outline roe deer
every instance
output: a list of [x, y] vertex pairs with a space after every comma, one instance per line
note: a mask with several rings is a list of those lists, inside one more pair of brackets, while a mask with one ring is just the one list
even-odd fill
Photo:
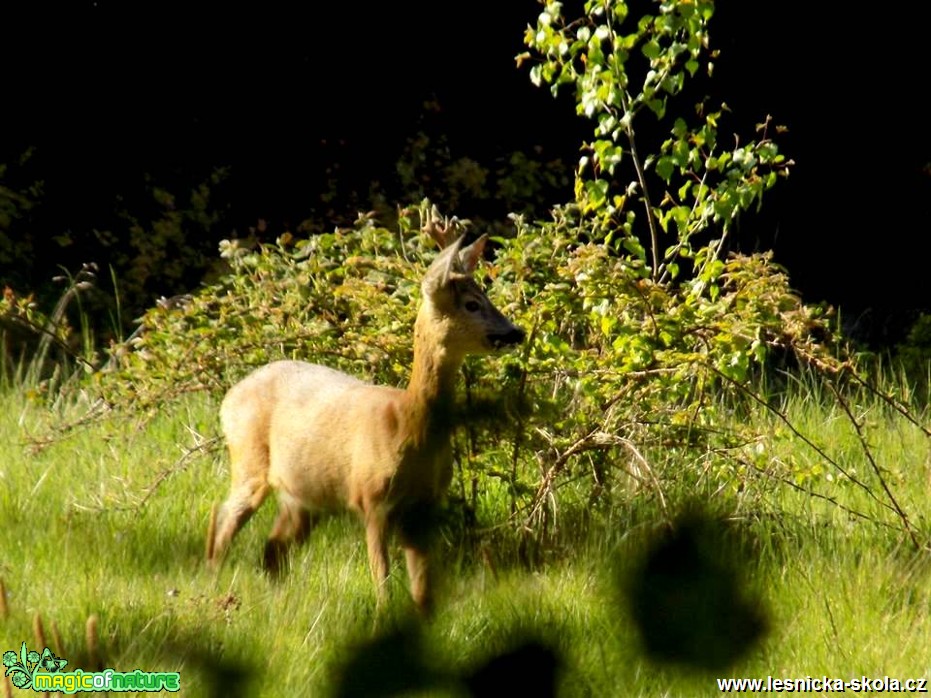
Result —
[[291, 543], [303, 541], [310, 531], [312, 512], [349, 508], [360, 515], [365, 525], [369, 562], [380, 606], [386, 597], [385, 585], [389, 568], [387, 545], [388, 528], [397, 528], [406, 557], [411, 594], [420, 611], [429, 613], [432, 602], [427, 537], [422, 534], [423, 519], [443, 497], [452, 479], [451, 411], [457, 374], [466, 354], [488, 353], [523, 341], [525, 334], [498, 311], [471, 276], [487, 244], [485, 235], [463, 248], [464, 235], [454, 240], [456, 221], [442, 226], [436, 217], [423, 227], [442, 248], [421, 282], [422, 298], [414, 328], [414, 361], [407, 389], [373, 385], [332, 369], [298, 361], [276, 361], [258, 369], [229, 390], [221, 406], [221, 422], [230, 452], [232, 491], [218, 513], [213, 513], [207, 543], [208, 562], [218, 566], [231, 540], [273, 488], [277, 491], [280, 510], [265, 548], [265, 566], [276, 574]]

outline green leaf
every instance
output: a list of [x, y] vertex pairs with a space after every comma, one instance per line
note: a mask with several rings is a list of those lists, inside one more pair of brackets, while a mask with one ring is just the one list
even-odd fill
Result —
[[677, 139], [681, 140], [687, 135], [688, 127], [684, 119], [680, 118], [676, 118], [676, 119], [673, 125], [672, 133]]
[[617, 318], [609, 314], [605, 314], [600, 316], [600, 331], [606, 336], [610, 336], [614, 328], [617, 324]]
[[535, 86], [540, 87], [542, 83], [542, 66], [538, 64], [533, 66], [530, 71], [530, 80]]
[[691, 209], [686, 206], [675, 206], [670, 210], [670, 214], [676, 224], [680, 237], [682, 237], [688, 230], [688, 225]]
[[671, 157], [667, 156], [662, 156], [657, 160], [656, 167], [656, 174], [668, 184], [670, 180], [675, 167], [675, 163]]
[[665, 114], [666, 106], [666, 102], [665, 98], [654, 98], [646, 101], [646, 105], [653, 111], [657, 118], [662, 119]]
[[596, 210], [602, 207], [606, 202], [609, 185], [608, 181], [601, 179], [587, 181], [585, 184], [585, 190], [587, 197], [586, 208], [589, 210]]
[[643, 261], [646, 261], [646, 252], [643, 246], [637, 238], [631, 235], [624, 238], [622, 242], [623, 247], [636, 258]]
[[621, 161], [623, 152], [621, 148], [611, 141], [603, 140], [596, 140], [593, 144], [593, 148], [597, 159], [602, 168], [612, 174], [616, 166]]
[[661, 51], [659, 43], [655, 40], [651, 40], [643, 45], [641, 50], [644, 56], [652, 61], [656, 60], [659, 56]]

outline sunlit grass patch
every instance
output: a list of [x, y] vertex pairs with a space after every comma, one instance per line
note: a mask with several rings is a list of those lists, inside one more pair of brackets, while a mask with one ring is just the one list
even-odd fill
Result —
[[[209, 508], [227, 494], [226, 457], [220, 442], [198, 449], [216, 435], [214, 401], [197, 395], [147, 419], [94, 423], [38, 450], [31, 445], [44, 409], [13, 389], [2, 393], [1, 433], [9, 446], [0, 467], [0, 528], [4, 533], [0, 570], [7, 592], [8, 617], [0, 622], [2, 649], [32, 640], [35, 614], [40, 613], [50, 636], [52, 624], [75, 662], [90, 661], [85, 639], [88, 616], [98, 617], [100, 653], [113, 668], [181, 671], [185, 695], [206, 695], [210, 685], [246, 685], [257, 695], [304, 692], [326, 695], [337, 683], [348, 660], [371, 640], [416, 624], [401, 554], [392, 548], [391, 604], [379, 614], [371, 587], [361, 523], [346, 515], [322, 519], [305, 545], [292, 553], [290, 574], [275, 583], [262, 571], [261, 552], [274, 515], [274, 502], [267, 503], [237, 537], [219, 574], [208, 573], [202, 561]], [[450, 696], [470, 682], [481, 682], [490, 659], [503, 656], [518, 665], [528, 657], [555, 657], [560, 695], [636, 695], [718, 695], [713, 674], [649, 660], [623, 589], [623, 577], [641, 563], [644, 548], [681, 503], [704, 502], [748, 536], [741, 576], [767, 618], [768, 634], [726, 673], [732, 676], [921, 676], [929, 673], [926, 649], [931, 638], [931, 561], [899, 531], [849, 513], [837, 503], [888, 523], [888, 510], [860, 488], [828, 479], [825, 472], [814, 478], [833, 503], [764, 476], [752, 481], [755, 492], [731, 492], [690, 477], [673, 456], [649, 455], [668, 499], [666, 512], [650, 488], [617, 470], [615, 487], [592, 507], [590, 484], [566, 482], [550, 534], [532, 544], [509, 524], [511, 502], [505, 480], [480, 474], [475, 522], [452, 515], [440, 539], [437, 616], [418, 630], [425, 666], [445, 677], [425, 694]], [[902, 426], [875, 403], [861, 405], [868, 441], [894, 492], [920, 531], [927, 519], [928, 441], [911, 425]], [[825, 404], [800, 393], [782, 406], [795, 425], [868, 480], [870, 471], [855, 433]], [[748, 417], [776, 436], [768, 451], [787, 465], [813, 461], [808, 448], [778, 437], [778, 420], [761, 409]]]

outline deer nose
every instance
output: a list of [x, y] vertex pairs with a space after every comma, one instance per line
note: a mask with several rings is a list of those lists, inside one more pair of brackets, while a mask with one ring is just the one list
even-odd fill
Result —
[[508, 346], [521, 343], [525, 337], [525, 332], [521, 329], [517, 327], [512, 327], [510, 330], [504, 333], [490, 335], [489, 338], [492, 344], [495, 348], [499, 348], [503, 346]]

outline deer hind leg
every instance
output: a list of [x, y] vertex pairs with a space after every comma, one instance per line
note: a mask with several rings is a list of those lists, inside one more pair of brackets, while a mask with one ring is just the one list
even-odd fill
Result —
[[376, 591], [377, 604], [379, 608], [383, 607], [387, 599], [387, 581], [389, 569], [389, 562], [387, 544], [388, 521], [384, 512], [376, 510], [369, 510], [364, 516], [366, 531], [366, 538], [370, 568]]
[[232, 483], [230, 495], [220, 508], [208, 531], [207, 557], [209, 565], [214, 568], [219, 566], [232, 539], [263, 502], [269, 491], [267, 479], [268, 463], [267, 449], [257, 448], [251, 452], [238, 449], [230, 444]]
[[302, 544], [308, 536], [312, 526], [312, 520], [310, 512], [297, 500], [282, 491], [279, 495], [279, 512], [264, 550], [264, 562], [266, 570], [273, 576], [278, 576], [287, 561], [287, 553], [292, 544]]

